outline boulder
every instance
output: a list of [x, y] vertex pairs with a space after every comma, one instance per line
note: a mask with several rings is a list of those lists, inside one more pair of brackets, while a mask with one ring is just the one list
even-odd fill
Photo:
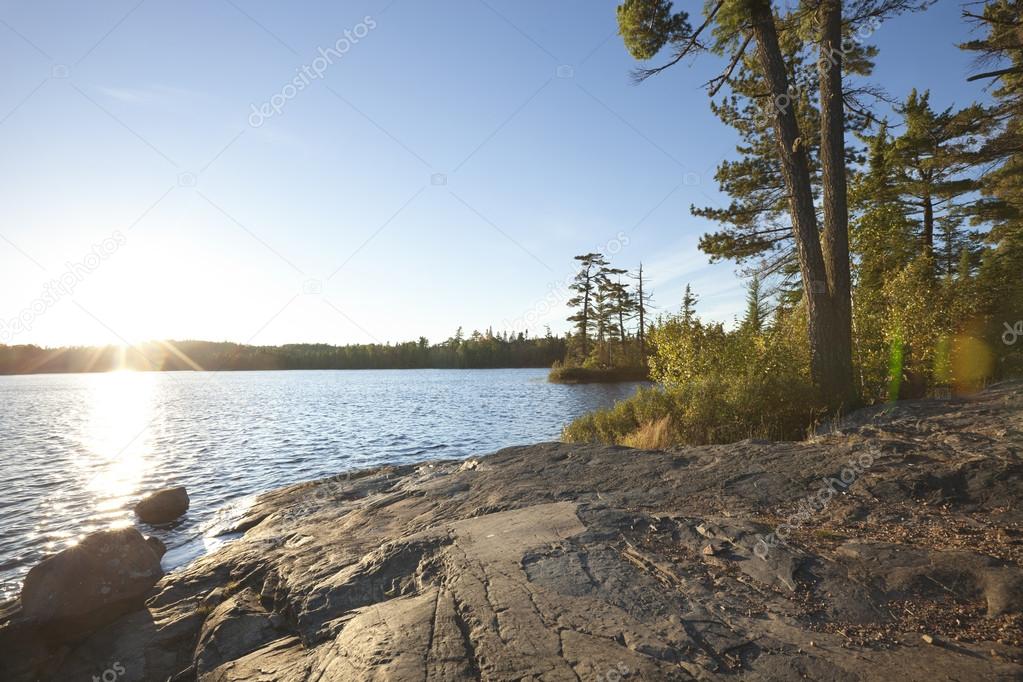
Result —
[[58, 641], [68, 641], [82, 637], [142, 605], [147, 594], [162, 575], [159, 557], [135, 527], [95, 532], [87, 536], [78, 544], [45, 559], [30, 570], [25, 579], [21, 593], [22, 614], [28, 621], [36, 623], [44, 634]]
[[137, 516], [144, 522], [150, 524], [162, 524], [169, 523], [180, 517], [188, 510], [190, 502], [186, 489], [181, 486], [159, 490], [149, 495], [136, 504], [134, 510]]
[[157, 556], [158, 559], [162, 559], [167, 550], [166, 545], [158, 538], [154, 536], [146, 536], [146, 542]]

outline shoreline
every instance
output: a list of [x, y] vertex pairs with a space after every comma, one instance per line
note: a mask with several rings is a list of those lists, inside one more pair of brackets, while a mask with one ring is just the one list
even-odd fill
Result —
[[494, 371], [517, 370], [549, 370], [549, 366], [529, 366], [489, 367], [468, 368], [446, 367], [406, 367], [352, 368], [274, 368], [252, 369], [232, 369], [228, 368], [195, 370], [186, 368], [164, 369], [110, 369], [91, 371], [35, 372], [0, 373], [0, 377], [82, 375], [111, 374], [125, 372], [152, 374], [195, 373], [228, 373], [232, 374], [241, 373], [283, 372], [340, 372], [399, 371], [403, 372], [414, 371]]
[[616, 367], [607, 369], [589, 368], [571, 366], [569, 367], [553, 367], [548, 374], [548, 382], [553, 383], [570, 385], [596, 383], [629, 383], [638, 382], [654, 384], [649, 375], [649, 367]]
[[[681, 679], [730, 673], [752, 681], [795, 677], [885, 679], [894, 665], [909, 679], [1017, 679], [1023, 672], [1023, 512], [1013, 508], [1023, 494], [1023, 382], [1006, 382], [968, 399], [898, 402], [882, 412], [853, 414], [831, 433], [800, 442], [753, 441], [666, 451], [555, 442], [507, 448], [481, 458], [383, 466], [287, 486], [261, 494], [231, 529], [243, 535], [158, 581], [144, 604], [75, 643], [48, 644], [8, 607], [0, 632], [0, 650], [21, 652], [0, 659], [3, 679], [88, 679], [118, 662], [126, 671], [118, 679], [243, 680], [259, 673], [278, 679], [504, 679], [518, 675], [593, 679], [613, 670], [643, 679]], [[799, 513], [799, 521], [764, 553], [757, 543]], [[823, 504], [806, 502], [829, 477], [841, 481]], [[846, 484], [842, 467], [869, 454], [870, 461]], [[953, 579], [955, 592], [933, 587]]]

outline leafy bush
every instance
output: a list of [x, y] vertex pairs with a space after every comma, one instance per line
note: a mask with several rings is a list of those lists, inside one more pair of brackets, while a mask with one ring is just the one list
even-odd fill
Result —
[[570, 442], [596, 441], [657, 447], [731, 442], [747, 438], [793, 439], [803, 437], [819, 415], [809, 377], [805, 325], [799, 315], [787, 314], [770, 330], [759, 331], [744, 327], [728, 332], [719, 324], [705, 324], [686, 315], [661, 320], [650, 337], [656, 351], [651, 360], [651, 375], [661, 386], [643, 390], [609, 409], [583, 416], [564, 429], [563, 438]]

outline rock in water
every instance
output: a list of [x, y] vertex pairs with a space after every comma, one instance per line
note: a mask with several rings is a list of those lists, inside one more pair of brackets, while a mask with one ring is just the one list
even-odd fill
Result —
[[160, 490], [142, 499], [134, 508], [135, 513], [143, 522], [151, 524], [160, 524], [169, 523], [180, 517], [188, 510], [190, 502], [186, 489], [182, 486]]
[[157, 556], [159, 561], [167, 551], [166, 546], [160, 539], [154, 536], [146, 537], [146, 542]]
[[99, 531], [86, 536], [79, 544], [47, 558], [30, 570], [25, 579], [21, 594], [22, 613], [27, 620], [37, 623], [44, 633], [60, 641], [72, 640], [88, 634], [122, 615], [142, 606], [145, 596], [162, 575], [159, 557], [139, 532], [134, 527], [115, 530]]

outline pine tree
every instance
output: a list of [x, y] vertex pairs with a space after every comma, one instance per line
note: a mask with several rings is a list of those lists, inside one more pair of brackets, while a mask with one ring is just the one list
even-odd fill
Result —
[[696, 320], [695, 311], [695, 306], [698, 301], [698, 296], [691, 291], [691, 286], [688, 282], [685, 288], [680, 311], [681, 313], [681, 321], [685, 327], [689, 327]]
[[610, 364], [609, 346], [608, 341], [613, 329], [614, 307], [614, 300], [609, 281], [602, 269], [597, 281], [596, 300], [595, 307], [596, 341], [599, 355], [603, 355], [605, 364]]
[[915, 243], [915, 226], [899, 196], [894, 141], [889, 133], [887, 124], [883, 121], [875, 134], [860, 136], [867, 145], [867, 167], [854, 174], [851, 195], [854, 217], [851, 230], [852, 250], [855, 257], [855, 272], [858, 290], [877, 291], [895, 273], [906, 266], [920, 252]]
[[[903, 118], [904, 132], [894, 140], [893, 154], [894, 186], [906, 209], [906, 214], [917, 226], [917, 237], [921, 254], [934, 260], [939, 272], [950, 268], [962, 242], [959, 227], [962, 221], [957, 208], [965, 197], [977, 189], [980, 183], [968, 174], [980, 159], [975, 152], [976, 136], [980, 131], [983, 110], [978, 104], [955, 112], [950, 108], [937, 113], [931, 107], [928, 92], [919, 93], [914, 89], [899, 110]], [[937, 237], [940, 233], [946, 244], [937, 244]], [[944, 255], [944, 260], [935, 256]]]
[[768, 303], [759, 275], [754, 274], [747, 285], [746, 310], [742, 323], [742, 328], [755, 333], [759, 333], [765, 328], [768, 311]]
[[616, 269], [613, 272], [616, 279], [611, 286], [612, 295], [614, 300], [614, 311], [617, 323], [616, 333], [619, 343], [619, 355], [623, 365], [628, 364], [627, 352], [628, 332], [626, 321], [631, 319], [634, 313], [634, 299], [629, 289], [628, 284], [622, 281], [622, 275], [628, 274], [626, 270]]
[[577, 294], [566, 303], [571, 308], [578, 308], [577, 312], [567, 318], [569, 322], [573, 322], [575, 326], [576, 336], [579, 340], [581, 360], [585, 360], [590, 354], [590, 333], [597, 328], [597, 321], [594, 314], [598, 287], [604, 269], [609, 263], [602, 254], [592, 252], [574, 257], [580, 263], [573, 283], [569, 288]]
[[[982, 291], [987, 302], [984, 311], [989, 335], [996, 339], [1003, 332], [1005, 324], [1011, 327], [1023, 317], [1023, 181], [1023, 17], [1023, 0], [989, 0], [979, 13], [964, 8], [964, 15], [983, 32], [982, 36], [960, 46], [974, 53], [987, 70], [973, 76], [968, 80], [990, 82], [995, 103], [987, 111], [988, 132], [979, 154], [993, 169], [984, 174], [981, 187], [983, 198], [974, 208], [974, 222], [991, 225], [985, 237], [990, 246], [982, 255], [975, 285]], [[1013, 355], [1008, 346], [997, 344], [1003, 362], [1020, 362], [1019, 353]]]

